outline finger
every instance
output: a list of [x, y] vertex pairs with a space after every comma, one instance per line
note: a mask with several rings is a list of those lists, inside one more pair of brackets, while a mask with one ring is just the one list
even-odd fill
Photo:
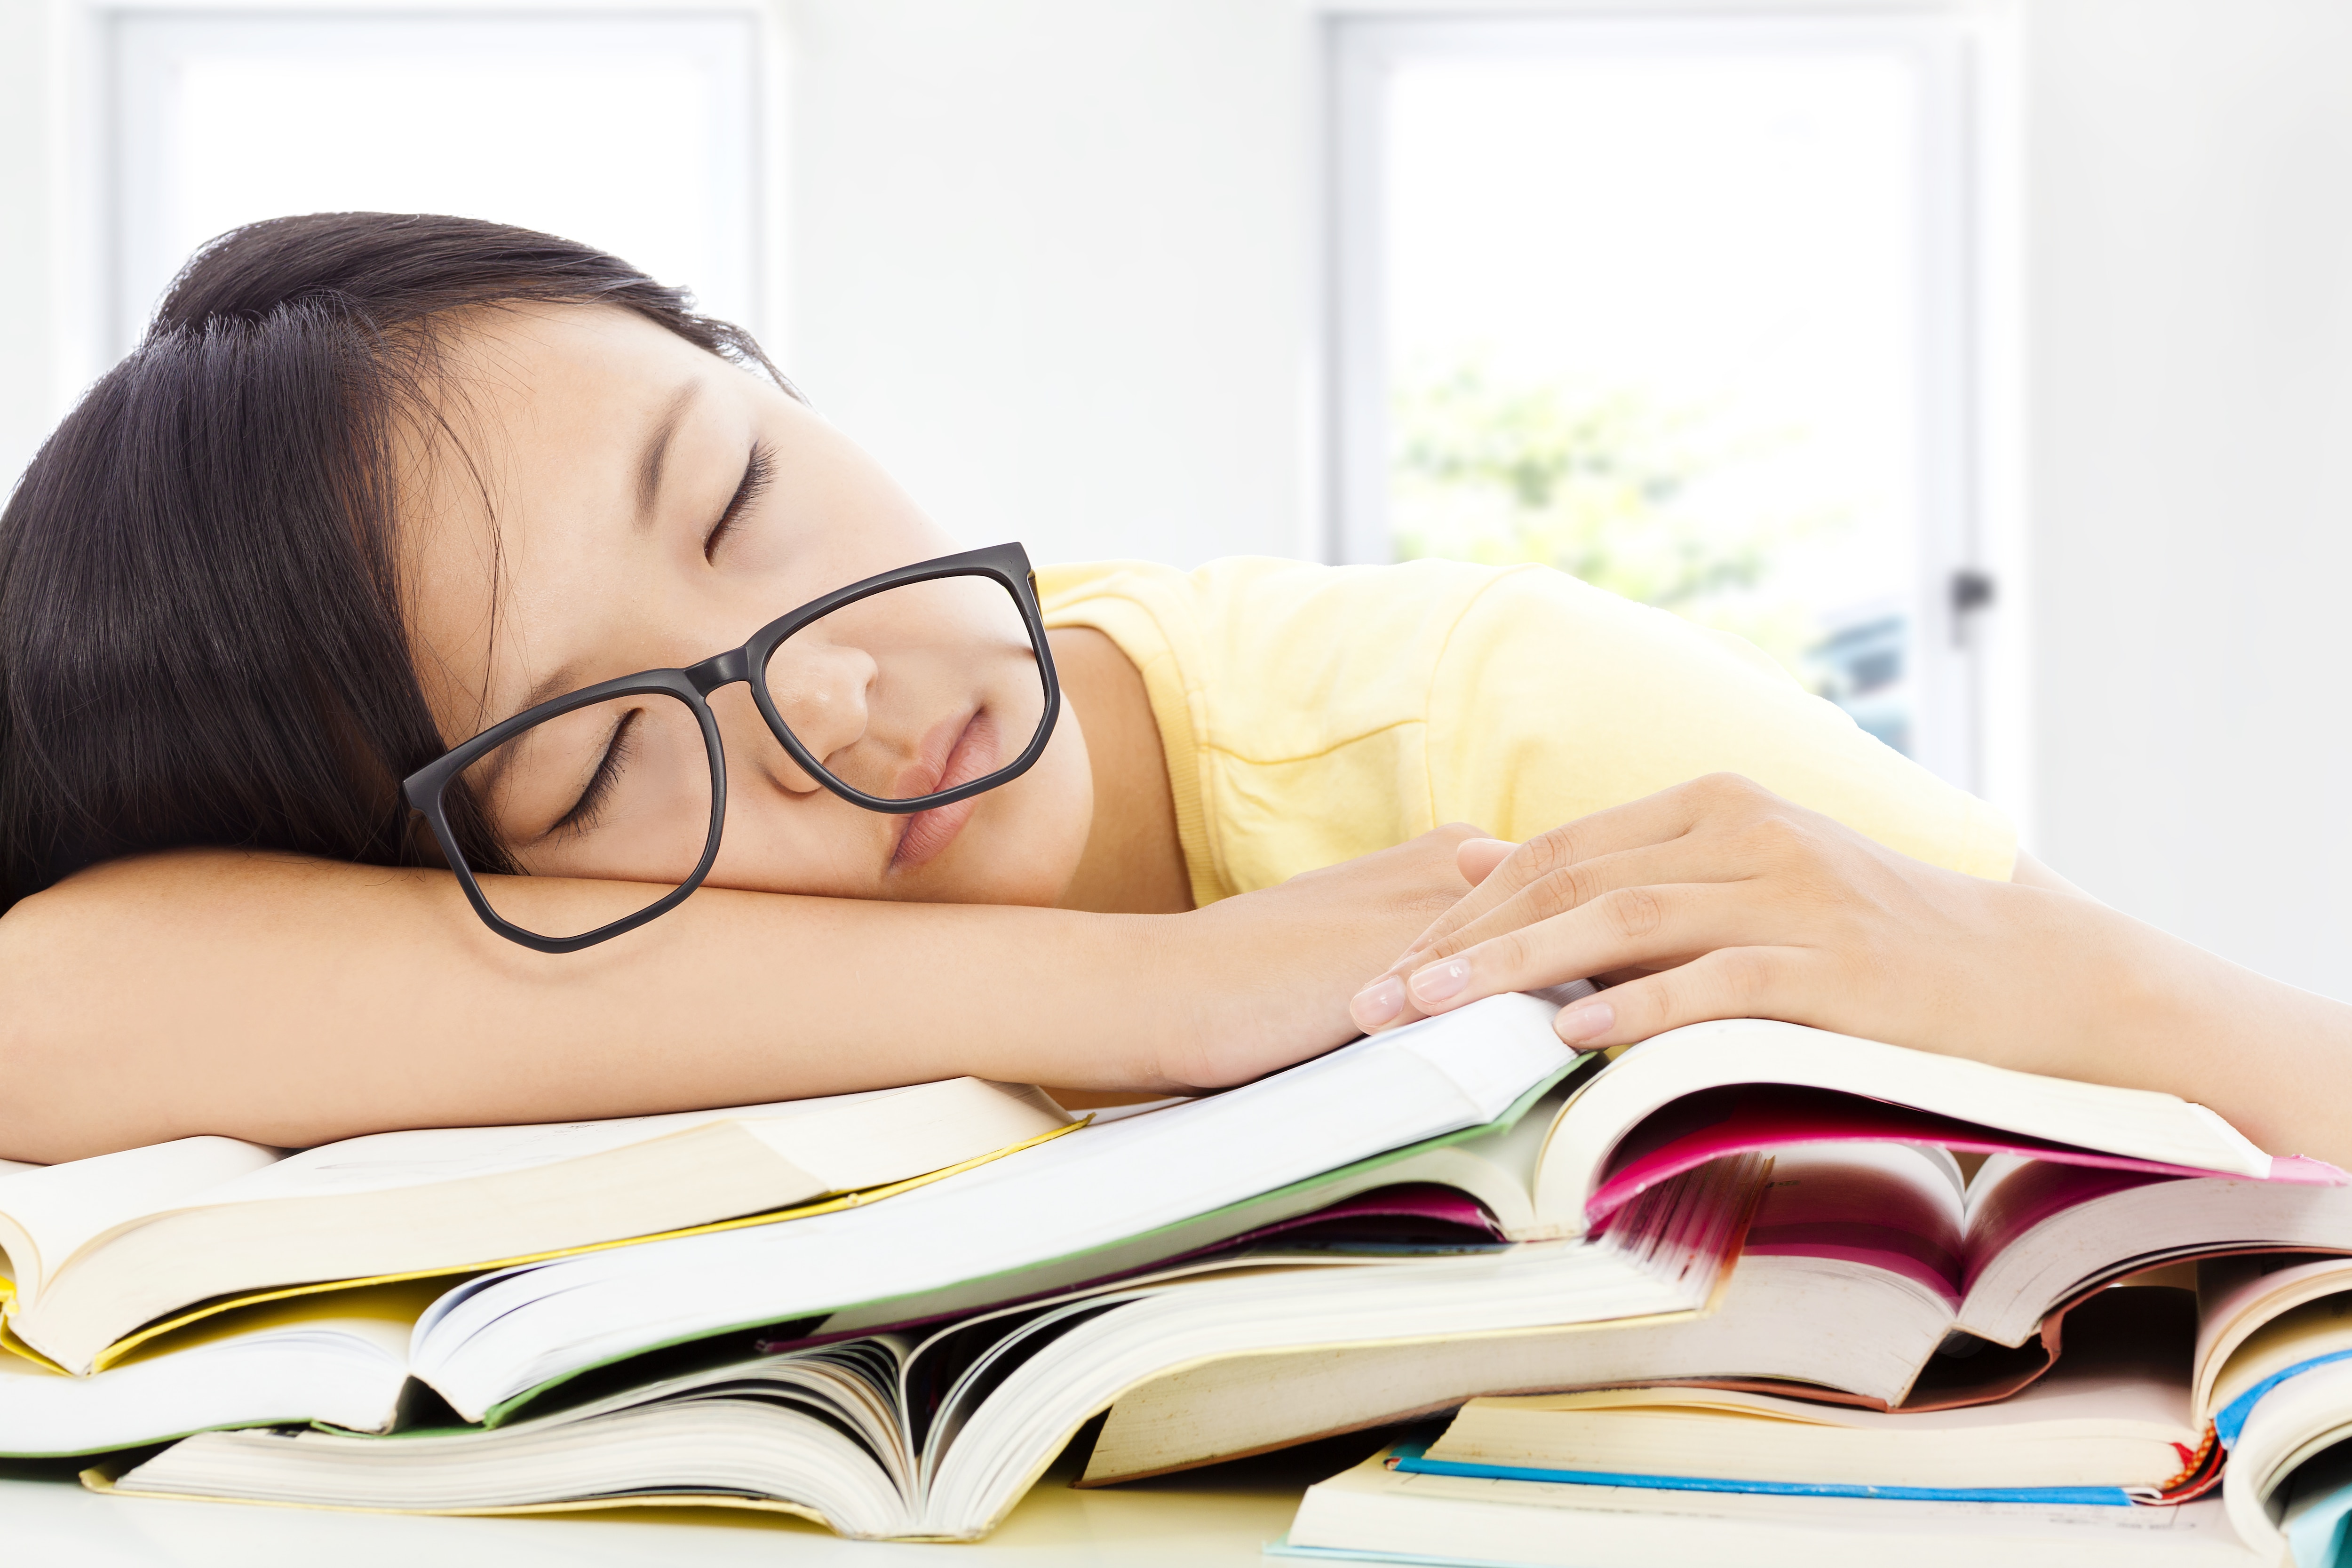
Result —
[[[1416, 970], [1510, 931], [1553, 919], [1614, 890], [1643, 886], [1739, 880], [1752, 875], [1755, 868], [1738, 844], [1686, 836], [1667, 842], [1570, 865], [1539, 878], [1495, 908], [1424, 947], [1406, 952], [1359, 991], [1349, 1006], [1356, 1026], [1367, 1033], [1420, 1019], [1423, 1015], [1400, 981]], [[1686, 962], [1694, 953], [1649, 954], [1634, 973]], [[1540, 984], [1559, 984], [1583, 976], [1555, 972]]]
[[1474, 946], [1413, 969], [1404, 979], [1406, 1000], [1423, 1014], [1433, 1016], [1503, 992], [1531, 989], [1628, 967], [1662, 967], [1722, 948], [1742, 946], [1774, 934], [1769, 921], [1760, 918], [1747, 883], [1644, 885], [1616, 889], [1559, 916], [1500, 932]]
[[1555, 1031], [1566, 1044], [1587, 1049], [1630, 1044], [1685, 1025], [1716, 1019], [1761, 1017], [1807, 1023], [1822, 955], [1811, 949], [1760, 947], [1719, 948], [1683, 965], [1628, 982], [1564, 1008], [1555, 1020]]
[[1685, 836], [1662, 844], [1604, 856], [1561, 868], [1527, 884], [1509, 898], [1405, 958], [1395, 968], [1402, 972], [1467, 949], [1507, 931], [1557, 918], [1611, 892], [1637, 887], [1745, 881], [1758, 870], [1737, 847]]
[[[1359, 990], [1349, 1003], [1351, 1020], [1366, 1035], [1417, 1021], [1430, 1015], [1418, 1006], [1406, 981], [1414, 972], [1511, 931], [1553, 920], [1611, 892], [1632, 888], [1716, 880], [1714, 863], [1724, 858], [1718, 852], [1682, 837], [1662, 844], [1570, 865], [1541, 876], [1486, 913], [1423, 947], [1408, 951]], [[1643, 969], [1686, 962], [1691, 953], [1649, 954]], [[1556, 972], [1531, 984], [1553, 984], [1585, 977], [1584, 973]], [[1470, 840], [1456, 856], [1481, 843], [1500, 845], [1505, 841]]]
[[1591, 815], [1528, 839], [1513, 852], [1465, 899], [1433, 921], [1407, 951], [1407, 955], [1423, 950], [1509, 899], [1528, 884], [1557, 870], [1608, 855], [1670, 841], [1686, 835], [1708, 809], [1721, 807], [1724, 792], [1715, 780], [1701, 780]]
[[1508, 840], [1480, 837], [1466, 840], [1458, 847], [1456, 852], [1457, 868], [1464, 879], [1475, 888], [1485, 880], [1519, 846]]

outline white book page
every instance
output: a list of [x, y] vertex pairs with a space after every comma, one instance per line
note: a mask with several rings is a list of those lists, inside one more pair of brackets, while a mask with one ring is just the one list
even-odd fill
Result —
[[226, 1137], [198, 1136], [22, 1172], [0, 1181], [0, 1213], [22, 1236], [7, 1245], [20, 1302], [29, 1305], [67, 1260], [89, 1240], [120, 1226], [185, 1204], [252, 1173], [266, 1170], [284, 1158], [281, 1151]]
[[207, 1205], [321, 1196], [440, 1184], [563, 1163], [660, 1139], [716, 1122], [748, 1120], [788, 1128], [795, 1122], [864, 1111], [875, 1102], [921, 1096], [958, 1081], [802, 1100], [639, 1117], [529, 1124], [404, 1131], [366, 1135], [300, 1152], [204, 1197]]
[[[1571, 1059], [1550, 1028], [1552, 1009], [1523, 996], [1503, 996], [1377, 1037], [1225, 1093], [1085, 1130], [871, 1207], [769, 1227], [614, 1249], [490, 1276], [444, 1295], [420, 1323], [412, 1365], [462, 1411], [480, 1408], [551, 1375], [655, 1342], [749, 1321], [779, 1321], [929, 1290], [1102, 1247], [1328, 1171], [1353, 1159], [1495, 1118], [1520, 1090]], [[478, 1367], [482, 1384], [469, 1384], [459, 1362]]]

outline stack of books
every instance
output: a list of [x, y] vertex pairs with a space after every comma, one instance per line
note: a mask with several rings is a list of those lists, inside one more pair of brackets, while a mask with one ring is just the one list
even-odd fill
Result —
[[1073, 1117], [1035, 1089], [970, 1080], [790, 1104], [603, 1122], [387, 1133], [294, 1153], [206, 1137], [47, 1168], [0, 1168], [0, 1240], [11, 1269], [0, 1353], [0, 1455], [91, 1457], [84, 1483], [117, 1494], [420, 1511], [490, 1512], [691, 1502], [783, 1510], [857, 1537], [971, 1539], [987, 1532], [1080, 1433], [1092, 1437], [1083, 1485], [1148, 1477], [1350, 1431], [1395, 1427], [1409, 1439], [1308, 1492], [1283, 1552], [1403, 1562], [1572, 1563], [1630, 1555], [1817, 1561], [1827, 1536], [1859, 1530], [1934, 1559], [2002, 1535], [2018, 1552], [2069, 1562], [2155, 1548], [2241, 1563], [2344, 1528], [2352, 1474], [2325, 1451], [2352, 1430], [2352, 1186], [2330, 1165], [2268, 1156], [2209, 1112], [2168, 1096], [2065, 1082], [1763, 1021], [1696, 1026], [1606, 1058], [1560, 1047], [1548, 1000], [1509, 995], [1366, 1041], [1220, 1096]]

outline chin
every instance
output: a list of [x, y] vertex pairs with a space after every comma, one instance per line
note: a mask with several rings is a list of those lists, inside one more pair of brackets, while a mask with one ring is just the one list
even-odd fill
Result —
[[904, 896], [927, 901], [1049, 907], [1058, 903], [1076, 873], [1085, 848], [1085, 832], [1091, 817], [1091, 782], [1080, 773], [1076, 792], [1049, 772], [1051, 752], [1026, 776], [982, 798], [982, 807]]

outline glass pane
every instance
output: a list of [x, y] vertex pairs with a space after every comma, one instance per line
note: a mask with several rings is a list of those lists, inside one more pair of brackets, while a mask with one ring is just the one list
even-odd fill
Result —
[[442, 14], [389, 15], [310, 10], [282, 14], [119, 13], [112, 30], [123, 227], [117, 238], [118, 329], [135, 333], [172, 274], [197, 244], [237, 224], [289, 214], [356, 210], [456, 214], [541, 229], [611, 250], [665, 282], [690, 287], [709, 312], [757, 328], [756, 23], [741, 15]]
[[1007, 767], [1030, 744], [1044, 721], [1045, 684], [1018, 602], [1005, 587], [983, 576], [954, 576], [893, 588], [824, 616], [779, 645], [767, 666], [767, 689], [786, 726], [838, 781], [866, 795], [906, 801], [981, 779]]
[[1923, 88], [1915, 60], [1864, 46], [1620, 47], [1598, 42], [1546, 55], [1432, 57], [1399, 66], [1387, 105], [1386, 233], [1391, 518], [1397, 554], [1550, 562], [1603, 587], [1750, 638], [1898, 750], [1914, 742], [1906, 678], [1921, 530]]
[[[501, 917], [538, 935], [577, 935], [656, 902], [690, 876], [704, 850], [711, 817], [711, 779], [706, 742], [693, 710], [677, 698], [654, 692], [624, 696], [578, 709], [525, 731], [466, 770], [465, 781], [520, 875], [477, 875], [489, 902]], [[541, 879], [587, 879], [603, 886], [550, 885]]]

